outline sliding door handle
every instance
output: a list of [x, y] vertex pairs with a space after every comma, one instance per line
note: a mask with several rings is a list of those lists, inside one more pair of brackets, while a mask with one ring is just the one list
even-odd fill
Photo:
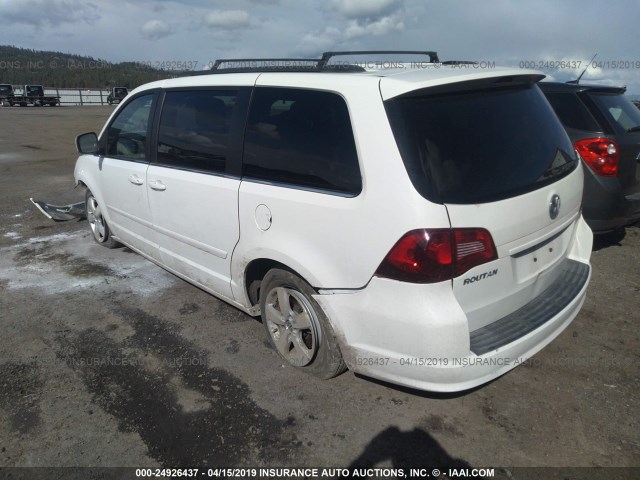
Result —
[[144, 179], [135, 174], [131, 174], [128, 178], [129, 182], [135, 185], [141, 185], [144, 183]]
[[166, 190], [166, 185], [162, 182], [158, 180], [153, 180], [148, 183], [150, 188], [157, 191], [162, 191]]

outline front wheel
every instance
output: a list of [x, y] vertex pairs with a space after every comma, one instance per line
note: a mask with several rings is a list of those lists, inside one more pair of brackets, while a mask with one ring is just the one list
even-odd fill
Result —
[[85, 197], [86, 214], [94, 239], [98, 244], [111, 249], [119, 246], [119, 244], [111, 235], [111, 233], [105, 218], [102, 213], [102, 209], [97, 200], [93, 195], [91, 191], [87, 189]]
[[346, 369], [333, 329], [321, 308], [312, 296], [316, 293], [306, 282], [291, 272], [279, 269], [272, 269], [264, 277], [260, 290], [260, 303], [262, 320], [270, 342], [280, 356], [293, 366], [302, 369], [324, 379], [335, 377]]

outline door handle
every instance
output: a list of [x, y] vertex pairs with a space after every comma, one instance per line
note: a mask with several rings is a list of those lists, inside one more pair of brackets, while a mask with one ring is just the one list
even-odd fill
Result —
[[149, 185], [151, 189], [158, 191], [162, 191], [166, 190], [166, 185], [162, 182], [158, 180], [154, 180], [149, 182]]
[[144, 179], [140, 177], [135, 174], [131, 174], [128, 178], [128, 179], [132, 184], [137, 185], [141, 185], [144, 183]]

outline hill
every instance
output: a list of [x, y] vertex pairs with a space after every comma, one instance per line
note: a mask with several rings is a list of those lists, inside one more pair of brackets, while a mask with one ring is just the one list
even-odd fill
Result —
[[108, 88], [114, 86], [124, 86], [130, 89], [148, 82], [177, 76], [184, 72], [162, 70], [132, 62], [114, 63], [91, 57], [47, 51], [39, 51], [11, 46], [0, 46], [0, 83], [6, 83], [15, 85], [40, 84], [49, 87]]

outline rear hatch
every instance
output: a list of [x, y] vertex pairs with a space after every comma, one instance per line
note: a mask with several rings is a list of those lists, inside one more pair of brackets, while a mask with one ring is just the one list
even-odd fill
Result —
[[452, 228], [484, 228], [492, 235], [498, 259], [474, 267], [452, 280], [455, 296], [468, 317], [470, 330], [474, 331], [523, 307], [552, 285], [567, 267], [565, 263], [580, 212], [583, 176], [577, 156], [565, 131], [536, 83], [540, 77], [523, 75], [507, 77], [489, 78], [415, 90], [385, 101], [389, 118], [405, 165], [415, 187], [428, 200], [446, 205]]
[[623, 94], [617, 93], [590, 91], [587, 96], [597, 107], [598, 111], [604, 116], [611, 130], [609, 133], [619, 146], [619, 159], [617, 176], [624, 193], [628, 195], [640, 191], [640, 110], [627, 99]]

